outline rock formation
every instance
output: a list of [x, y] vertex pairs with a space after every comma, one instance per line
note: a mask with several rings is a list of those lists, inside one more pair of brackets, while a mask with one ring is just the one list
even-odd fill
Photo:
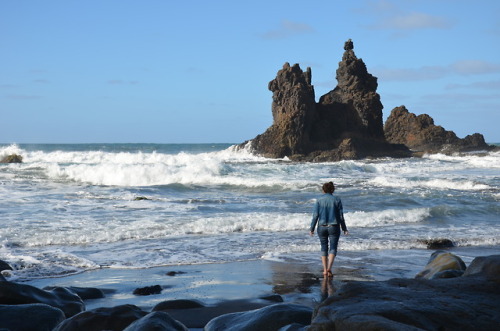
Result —
[[434, 120], [427, 114], [416, 115], [408, 111], [404, 105], [393, 109], [384, 126], [385, 135], [388, 142], [405, 145], [412, 150], [416, 152], [423, 152], [432, 153], [441, 152], [445, 153], [462, 152], [477, 150], [489, 150], [494, 147], [489, 145], [485, 141], [483, 135], [477, 133], [469, 135], [462, 139], [458, 138], [456, 134], [452, 131], [447, 131], [442, 127], [434, 124]]
[[22, 163], [23, 157], [17, 154], [10, 154], [0, 159], [0, 163]]
[[382, 105], [377, 90], [377, 78], [368, 73], [364, 62], [357, 58], [353, 50], [353, 44], [350, 40], [345, 43], [345, 51], [336, 73], [338, 84], [336, 88], [320, 98], [319, 102], [315, 103], [315, 95], [310, 67], [304, 73], [298, 64], [291, 66], [287, 62], [278, 73], [276, 78], [269, 83], [269, 90], [273, 92], [272, 112], [273, 116], [273, 125], [260, 135], [251, 141], [251, 146], [257, 153], [270, 157], [289, 157], [297, 160], [322, 161], [385, 156], [409, 156], [409, 152], [404, 146], [386, 143], [383, 130]]
[[500, 300], [500, 289], [498, 285], [500, 280], [500, 255], [475, 258], [462, 276], [448, 279], [392, 279], [387, 281], [363, 282], [350, 282], [345, 284], [334, 294], [320, 304], [315, 311], [311, 325], [306, 329], [310, 331], [317, 330], [496, 330], [500, 324], [500, 315], [498, 311], [498, 304]]
[[291, 66], [287, 62], [278, 72], [276, 78], [269, 83], [269, 90], [273, 92], [272, 105], [273, 124], [264, 132], [249, 142], [244, 142], [240, 147], [250, 146], [256, 153], [268, 157], [277, 158], [288, 157], [293, 160], [306, 161], [336, 161], [344, 159], [358, 159], [370, 157], [408, 157], [420, 152], [449, 152], [492, 149], [485, 143], [483, 135], [475, 134], [460, 140], [452, 131], [446, 131], [442, 127], [434, 125], [432, 118], [427, 115], [416, 116], [409, 113], [404, 106], [394, 109], [384, 127], [382, 110], [383, 106], [379, 95], [376, 91], [378, 86], [377, 78], [369, 73], [364, 62], [356, 57], [352, 40], [348, 40], [344, 46], [344, 54], [336, 72], [337, 86], [331, 91], [320, 97], [319, 102], [315, 102], [315, 92], [312, 83], [312, 74], [309, 66], [304, 73], [298, 64]]

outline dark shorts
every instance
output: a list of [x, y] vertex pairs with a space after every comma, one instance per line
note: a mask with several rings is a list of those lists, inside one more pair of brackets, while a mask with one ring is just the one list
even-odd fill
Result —
[[320, 240], [321, 246], [321, 250], [322, 256], [326, 256], [329, 254], [337, 255], [337, 249], [338, 243], [340, 236], [340, 228], [339, 224], [334, 226], [318, 226], [317, 233]]

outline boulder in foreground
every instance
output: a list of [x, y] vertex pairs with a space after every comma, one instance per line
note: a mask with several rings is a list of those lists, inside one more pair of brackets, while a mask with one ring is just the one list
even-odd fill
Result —
[[464, 276], [450, 279], [392, 279], [388, 281], [374, 282], [351, 282], [344, 285], [339, 291], [319, 305], [315, 311], [311, 326], [306, 330], [476, 330], [497, 330], [500, 323], [499, 305], [500, 301], [500, 255], [476, 258], [469, 267], [471, 271], [464, 274]]
[[43, 331], [51, 331], [66, 318], [62, 310], [45, 304], [23, 304], [21, 305], [0, 305], [0, 329], [5, 330], [22, 330], [26, 331], [30, 330]]
[[256, 330], [263, 331], [274, 331], [291, 324], [309, 325], [311, 319], [312, 309], [304, 306], [289, 304], [277, 304], [251, 311], [223, 315], [212, 320], [205, 326], [204, 331], [236, 330], [243, 331], [252, 331]]

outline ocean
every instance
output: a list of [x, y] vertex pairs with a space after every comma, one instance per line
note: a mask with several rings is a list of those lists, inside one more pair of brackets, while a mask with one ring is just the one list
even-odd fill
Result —
[[319, 240], [308, 233], [314, 200], [321, 195], [321, 184], [332, 180], [336, 185], [336, 194], [342, 199], [349, 236], [340, 238], [338, 261], [346, 268], [368, 266], [375, 280], [379, 269], [387, 270], [387, 261], [393, 261], [390, 276], [411, 276], [433, 252], [426, 249], [426, 240], [443, 238], [450, 239], [468, 263], [476, 255], [488, 255], [500, 252], [500, 152], [483, 152], [448, 156], [440, 154], [428, 155], [421, 158], [393, 159], [387, 158], [321, 163], [301, 163], [283, 159], [270, 159], [252, 154], [249, 149], [238, 149], [228, 144], [2, 144], [0, 148], [0, 157], [17, 152], [23, 157], [23, 164], [0, 164], [0, 258], [15, 268], [7, 275], [13, 280], [28, 280], [68, 275], [99, 268], [146, 268], [160, 266], [234, 262], [260, 259], [278, 261], [319, 261]]

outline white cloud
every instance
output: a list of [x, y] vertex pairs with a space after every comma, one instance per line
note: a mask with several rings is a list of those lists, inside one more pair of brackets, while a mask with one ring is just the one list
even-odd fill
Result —
[[466, 75], [483, 74], [496, 73], [500, 72], [500, 65], [484, 61], [476, 60], [464, 60], [455, 63], [451, 65], [453, 71], [459, 74]]
[[272, 30], [268, 31], [260, 36], [264, 39], [282, 39], [290, 37], [296, 35], [310, 33], [314, 32], [314, 29], [309, 25], [304, 23], [294, 22], [287, 20], [281, 21], [281, 23], [279, 28]]
[[489, 89], [493, 90], [500, 91], [500, 80], [496, 80], [498, 81], [487, 81], [475, 82], [468, 84], [450, 84], [446, 86], [446, 89], [462, 89], [460, 88], [468, 89], [472, 88], [483, 89]]
[[447, 29], [451, 27], [452, 23], [448, 20], [442, 17], [430, 15], [425, 13], [417, 12], [412, 13], [395, 15], [382, 20], [379, 22], [371, 26], [372, 28], [381, 29], [411, 30], [424, 29]]
[[384, 81], [413, 81], [434, 80], [453, 75], [460, 75], [464, 76], [490, 74], [500, 72], [500, 65], [486, 61], [476, 60], [462, 60], [446, 66], [425, 66], [418, 68], [398, 68], [376, 67], [372, 69], [375, 76]]

